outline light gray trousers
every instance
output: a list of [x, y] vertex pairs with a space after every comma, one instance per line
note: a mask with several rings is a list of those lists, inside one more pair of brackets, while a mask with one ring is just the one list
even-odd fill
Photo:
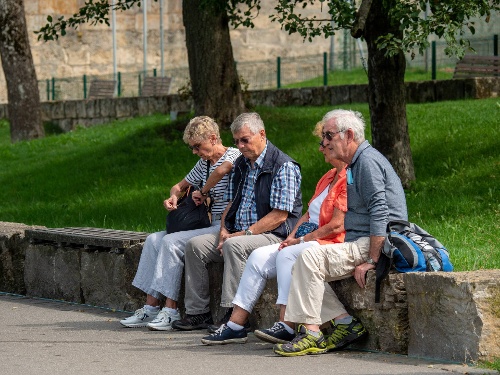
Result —
[[202, 314], [209, 311], [210, 294], [207, 265], [213, 262], [224, 262], [224, 269], [221, 302], [221, 307], [233, 307], [232, 302], [235, 295], [249, 255], [257, 248], [268, 245], [281, 242], [281, 238], [273, 234], [262, 234], [247, 236], [239, 236], [231, 238], [225, 241], [222, 249], [223, 255], [216, 248], [219, 241], [219, 234], [210, 233], [192, 238], [186, 243], [185, 252], [185, 301], [186, 313], [190, 315]]
[[178, 299], [184, 266], [184, 252], [186, 243], [195, 236], [210, 233], [218, 233], [220, 226], [220, 220], [213, 222], [211, 227], [187, 231], [184, 231], [168, 234], [164, 231], [153, 233], [148, 236], [143, 247], [137, 272], [133, 281], [132, 285], [140, 289], [146, 293], [160, 300], [162, 295], [171, 299], [177, 302]]

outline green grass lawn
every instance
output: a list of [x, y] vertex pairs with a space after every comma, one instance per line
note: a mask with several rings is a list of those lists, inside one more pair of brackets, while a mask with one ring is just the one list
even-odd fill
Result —
[[[49, 227], [87, 226], [152, 232], [164, 228], [165, 212], [162, 203], [172, 185], [184, 177], [197, 160], [182, 140], [182, 132], [169, 123], [166, 117], [156, 115], [87, 128], [80, 128], [70, 133], [50, 136], [39, 140], [10, 144], [8, 123], [0, 121], [0, 220], [42, 225]], [[408, 105], [407, 110], [417, 181], [406, 191], [410, 218], [441, 240], [449, 249], [457, 271], [500, 267], [499, 235], [500, 207], [498, 180], [500, 169], [500, 107], [497, 99], [489, 99]], [[311, 133], [316, 123], [331, 107], [299, 107], [276, 108], [258, 107], [258, 111], [264, 119], [269, 139], [299, 162], [303, 168], [303, 190], [304, 202], [308, 201], [319, 178], [328, 168], [317, 149], [318, 141]], [[367, 104], [347, 106], [360, 111], [369, 119]], [[222, 134], [226, 146], [231, 141], [230, 133], [226, 131]]]
[[[368, 77], [366, 72], [362, 68], [357, 69], [333, 71], [328, 73], [327, 81], [329, 86], [339, 85], [362, 84], [368, 84]], [[405, 82], [432, 80], [432, 74], [430, 70], [426, 71], [422, 68], [407, 68], [405, 72]], [[284, 86], [288, 88], [313, 87], [324, 86], [323, 75], [315, 78], [308, 80], [291, 84]], [[443, 79], [451, 79], [453, 76], [453, 68], [447, 67], [442, 67], [436, 70], [436, 79], [442, 80]]]

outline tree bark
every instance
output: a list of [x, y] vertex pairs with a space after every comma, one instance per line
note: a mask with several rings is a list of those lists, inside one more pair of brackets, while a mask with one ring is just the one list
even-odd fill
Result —
[[406, 112], [406, 93], [404, 79], [406, 64], [405, 55], [401, 52], [391, 57], [384, 57], [384, 51], [377, 48], [376, 41], [378, 37], [392, 32], [398, 38], [404, 37], [397, 25], [391, 25], [387, 12], [384, 8], [381, 1], [373, 1], [365, 27], [364, 36], [367, 42], [368, 53], [369, 104], [371, 120], [372, 142], [373, 146], [388, 158], [401, 180], [404, 187], [409, 187], [410, 183], [415, 180], [415, 176], [410, 144]]
[[228, 18], [224, 7], [216, 5], [213, 7], [200, 9], [201, 0], [183, 0], [183, 20], [185, 28], [190, 77], [191, 81], [195, 114], [209, 116], [215, 119], [221, 127], [228, 127], [237, 116], [245, 111], [245, 107], [240, 84], [233, 55], [228, 23]]
[[40, 100], [37, 80], [28, 37], [24, 9], [24, 0], [1, 0], [0, 5], [0, 53], [8, 91], [8, 112], [10, 123], [11, 142], [14, 142], [42, 137], [45, 135], [41, 119]]

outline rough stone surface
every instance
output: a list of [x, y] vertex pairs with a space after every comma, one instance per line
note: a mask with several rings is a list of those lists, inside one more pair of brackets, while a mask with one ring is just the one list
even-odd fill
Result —
[[30, 226], [18, 223], [0, 222], [0, 291], [12, 293], [23, 294], [26, 292], [24, 277], [24, 270], [25, 254], [28, 243], [25, 239], [24, 231], [27, 229], [44, 228], [39, 226]]
[[76, 302], [82, 302], [80, 291], [80, 258], [81, 250], [69, 249], [63, 247], [59, 248], [53, 245], [29, 245], [26, 251], [26, 256], [24, 268], [24, 276], [26, 288], [26, 295], [40, 297]]
[[135, 265], [128, 261], [124, 258], [137, 258], [135, 255], [141, 251], [143, 245], [134, 245], [131, 249], [127, 249], [124, 253], [120, 254], [113, 252], [97, 251], [93, 252], [83, 251], [81, 254], [81, 282], [82, 296], [85, 303], [93, 305], [125, 310], [134, 310], [144, 304], [144, 295], [131, 285], [135, 270], [132, 275], [132, 270], [127, 267]]
[[500, 270], [480, 270], [482, 271], [447, 273], [409, 273], [405, 275], [405, 282], [408, 293], [408, 306], [410, 326], [410, 333], [408, 354], [413, 356], [442, 359], [451, 361], [466, 362], [480, 360], [490, 360], [500, 357]]
[[406, 292], [402, 274], [392, 273], [384, 280], [381, 290], [380, 303], [375, 303], [375, 271], [368, 271], [366, 288], [361, 289], [353, 278], [350, 278], [330, 283], [339, 298], [344, 304], [350, 313], [360, 319], [369, 333], [367, 337], [352, 346], [359, 348], [406, 354], [408, 345], [408, 313]]

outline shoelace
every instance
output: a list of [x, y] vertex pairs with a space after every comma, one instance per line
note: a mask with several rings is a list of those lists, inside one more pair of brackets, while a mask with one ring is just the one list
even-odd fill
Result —
[[342, 327], [340, 325], [336, 325], [335, 328], [335, 330], [331, 333], [330, 337], [332, 337], [338, 340], [342, 339], [349, 333], [343, 324]]
[[140, 318], [142, 318], [145, 316], [143, 315], [148, 315], [145, 308], [143, 308], [145, 307], [141, 308], [135, 311], [135, 315]]
[[221, 335], [224, 330], [225, 330], [227, 326], [224, 324], [222, 324], [212, 335], [212, 336], [216, 336]]
[[275, 322], [273, 326], [268, 330], [273, 333], [274, 333], [279, 331], [284, 328], [280, 322]]

